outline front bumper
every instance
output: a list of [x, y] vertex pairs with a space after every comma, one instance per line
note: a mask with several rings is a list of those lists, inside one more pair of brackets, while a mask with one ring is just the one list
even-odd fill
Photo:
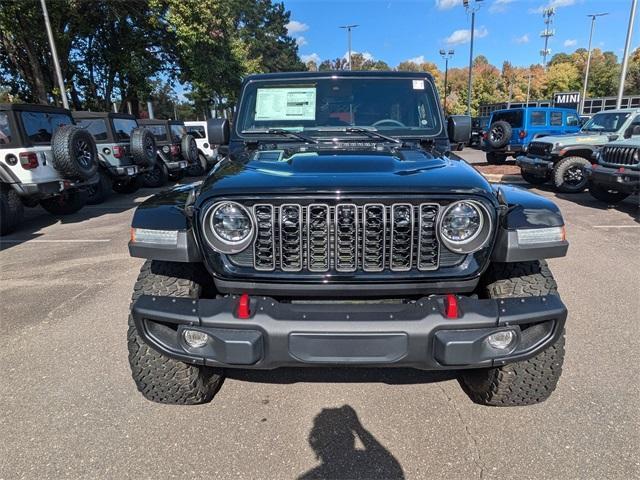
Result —
[[89, 180], [85, 181], [58, 180], [41, 183], [15, 183], [11, 184], [18, 194], [23, 197], [44, 198], [60, 194], [64, 191], [75, 188], [81, 189], [86, 188], [98, 182], [100, 178], [96, 175]]
[[549, 175], [554, 166], [554, 162], [550, 160], [547, 160], [535, 157], [525, 156], [518, 156], [516, 159], [516, 165], [520, 167], [523, 170], [535, 174], [539, 176], [545, 176]]
[[[386, 303], [282, 303], [268, 297], [251, 297], [249, 319], [238, 318], [239, 300], [235, 296], [212, 300], [200, 300], [155, 296], [140, 296], [132, 306], [132, 315], [139, 333], [146, 343], [167, 356], [191, 363], [217, 367], [256, 369], [271, 369], [287, 366], [346, 366], [411, 367], [426, 370], [444, 370], [495, 366], [529, 358], [555, 342], [562, 333], [567, 314], [566, 308], [558, 296], [551, 296], [487, 300], [459, 297], [457, 318], [448, 318], [444, 296], [434, 296], [406, 304]], [[513, 329], [516, 340], [508, 351], [496, 351], [485, 341], [488, 335], [504, 329]], [[185, 328], [208, 333], [208, 342], [204, 347], [192, 348], [185, 343], [182, 335]]]
[[616, 190], [623, 193], [633, 194], [640, 191], [640, 171], [623, 168], [621, 169], [609, 168], [598, 165], [594, 168], [593, 166], [585, 167], [584, 171], [589, 178], [591, 183], [604, 186], [608, 188]]

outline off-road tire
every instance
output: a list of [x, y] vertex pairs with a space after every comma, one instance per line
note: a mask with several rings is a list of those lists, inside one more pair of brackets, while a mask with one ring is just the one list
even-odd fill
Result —
[[[139, 335], [131, 316], [129, 314], [127, 342], [132, 375], [138, 389], [146, 399], [159, 403], [169, 404], [192, 405], [211, 402], [224, 380], [223, 372], [218, 369], [188, 364], [163, 355], [146, 344]], [[198, 299], [201, 293], [204, 272], [201, 266], [190, 264], [147, 260], [142, 267], [134, 288], [132, 302], [142, 295], [157, 295]]]
[[130, 146], [131, 156], [135, 164], [141, 167], [151, 167], [155, 165], [157, 160], [157, 149], [154, 137], [150, 130], [139, 126], [132, 131], [130, 139]]
[[134, 177], [136, 178], [126, 181], [115, 181], [112, 186], [113, 191], [117, 193], [124, 194], [128, 194], [135, 193], [140, 187], [140, 183], [139, 177]]
[[589, 182], [589, 192], [591, 196], [600, 201], [607, 203], [607, 205], [614, 205], [621, 202], [627, 198], [629, 194], [622, 192]]
[[87, 190], [87, 204], [93, 205], [100, 204], [107, 200], [111, 196], [112, 192], [112, 179], [105, 173], [99, 170], [98, 174], [100, 178], [98, 182], [90, 186]]
[[74, 125], [67, 125], [57, 128], [52, 137], [51, 142], [51, 146], [53, 154], [53, 164], [56, 170], [65, 178], [71, 179], [88, 180], [92, 178], [96, 173], [98, 168], [97, 161], [97, 150], [93, 136], [86, 130]]
[[69, 189], [55, 196], [40, 200], [40, 206], [52, 215], [60, 216], [73, 214], [79, 211], [87, 202], [88, 195], [87, 190]]
[[547, 177], [536, 175], [524, 170], [521, 170], [521, 175], [524, 180], [528, 183], [534, 185], [542, 185], [548, 182], [548, 177]]
[[583, 168], [589, 166], [590, 162], [586, 159], [581, 157], [572, 156], [561, 159], [554, 167], [552, 176], [554, 185], [559, 192], [568, 193], [579, 193], [585, 190], [588, 185], [588, 179], [582, 171], [582, 180], [577, 184], [571, 184], [566, 182], [565, 177], [568, 171], [574, 168]]
[[487, 152], [486, 155], [486, 160], [488, 164], [493, 165], [500, 165], [505, 163], [506, 161], [507, 156], [502, 154], [500, 154], [493, 152]]
[[[564, 331], [557, 341], [535, 356], [526, 360], [509, 364], [495, 368], [471, 370], [465, 371], [460, 379], [461, 386], [475, 403], [492, 406], [522, 406], [540, 403], [547, 399], [555, 389], [561, 374], [564, 357]], [[492, 265], [483, 278], [481, 296], [489, 298], [530, 297], [549, 295], [557, 295], [557, 285], [545, 261], [512, 263], [497, 263]]]
[[181, 142], [181, 152], [184, 159], [190, 164], [195, 164], [198, 162], [198, 158], [199, 154], [196, 141], [194, 137], [190, 134], [182, 135]]
[[188, 166], [187, 171], [187, 175], [191, 177], [198, 177], [204, 175], [207, 171], [207, 166], [208, 166], [206, 157], [202, 154], [199, 153], [197, 162]]
[[14, 231], [21, 222], [24, 214], [24, 207], [20, 197], [14, 189], [6, 185], [2, 184], [0, 187], [0, 235], [5, 235]]
[[[492, 124], [489, 128], [485, 141], [493, 148], [497, 149], [505, 147], [509, 142], [511, 138], [513, 131], [512, 127], [508, 122], [504, 121], [497, 121]], [[499, 139], [494, 137], [499, 133]]]
[[152, 188], [156, 188], [161, 187], [167, 184], [169, 176], [167, 169], [163, 162], [158, 161], [153, 168], [146, 172], [141, 175], [141, 182], [144, 187]]

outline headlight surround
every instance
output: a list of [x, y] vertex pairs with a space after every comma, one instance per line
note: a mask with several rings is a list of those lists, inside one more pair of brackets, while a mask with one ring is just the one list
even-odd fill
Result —
[[492, 218], [487, 209], [482, 203], [472, 200], [461, 200], [453, 203], [444, 210], [440, 218], [438, 229], [440, 239], [446, 248], [457, 253], [468, 254], [482, 249], [490, 239], [492, 228]]
[[203, 223], [204, 235], [207, 242], [213, 249], [221, 253], [228, 254], [238, 253], [246, 249], [253, 239], [255, 230], [254, 226], [253, 217], [247, 209], [239, 203], [231, 201], [221, 201], [210, 206], [206, 211], [203, 218]]

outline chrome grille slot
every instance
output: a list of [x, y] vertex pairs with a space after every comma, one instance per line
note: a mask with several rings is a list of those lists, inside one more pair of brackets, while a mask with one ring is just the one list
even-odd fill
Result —
[[373, 272], [384, 271], [386, 257], [385, 253], [386, 237], [386, 212], [384, 204], [367, 204], [363, 207], [362, 222], [363, 225], [362, 230], [362, 267], [364, 271]]
[[343, 272], [351, 272], [356, 270], [358, 265], [358, 211], [356, 205], [350, 204], [337, 204], [335, 210], [335, 270]]
[[439, 256], [439, 244], [436, 232], [437, 225], [436, 225], [439, 208], [439, 204], [421, 204], [419, 212], [419, 227], [418, 250], [417, 266], [419, 270], [434, 270], [438, 268]]
[[259, 204], [254, 206], [254, 215], [256, 222], [256, 238], [254, 244], [254, 269], [262, 271], [271, 271], [275, 269], [276, 261], [275, 246], [274, 242], [275, 238], [274, 231], [274, 207], [270, 205]]
[[280, 266], [283, 271], [298, 271], [302, 270], [303, 259], [302, 236], [302, 210], [300, 205], [286, 204], [280, 207], [279, 223], [280, 237]]
[[308, 250], [307, 255], [307, 268], [311, 271], [321, 272], [329, 270], [330, 221], [329, 216], [329, 209], [328, 205], [320, 204], [312, 204], [307, 207], [307, 233], [306, 238]]
[[394, 271], [406, 271], [411, 270], [413, 261], [413, 237], [414, 213], [412, 205], [408, 204], [397, 204], [392, 206], [391, 211], [391, 234], [390, 257], [390, 269]]

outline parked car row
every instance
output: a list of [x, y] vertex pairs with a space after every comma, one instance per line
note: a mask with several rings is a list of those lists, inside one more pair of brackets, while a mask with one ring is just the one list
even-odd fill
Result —
[[580, 127], [581, 121], [576, 111], [556, 108], [520, 108], [493, 112], [489, 122], [489, 128], [483, 141], [483, 149], [486, 153], [488, 164], [502, 164], [509, 155], [515, 157], [524, 180], [533, 185], [541, 185], [551, 182], [557, 191], [565, 193], [579, 193], [588, 188], [594, 198], [611, 204], [619, 202], [640, 190], [640, 109], [629, 109], [611, 110], [598, 113], [589, 119]]
[[6, 234], [16, 229], [21, 222], [24, 208], [40, 205], [54, 216], [76, 213], [86, 204], [97, 204], [103, 202], [113, 193], [132, 193], [141, 187], [161, 187], [171, 180], [178, 180], [185, 176], [202, 176], [216, 163], [215, 150], [206, 141], [206, 128], [202, 131], [206, 148], [200, 148], [193, 135], [189, 134], [185, 122], [164, 120], [139, 120], [125, 113], [72, 111], [50, 106], [23, 104], [0, 104], [0, 234]]

